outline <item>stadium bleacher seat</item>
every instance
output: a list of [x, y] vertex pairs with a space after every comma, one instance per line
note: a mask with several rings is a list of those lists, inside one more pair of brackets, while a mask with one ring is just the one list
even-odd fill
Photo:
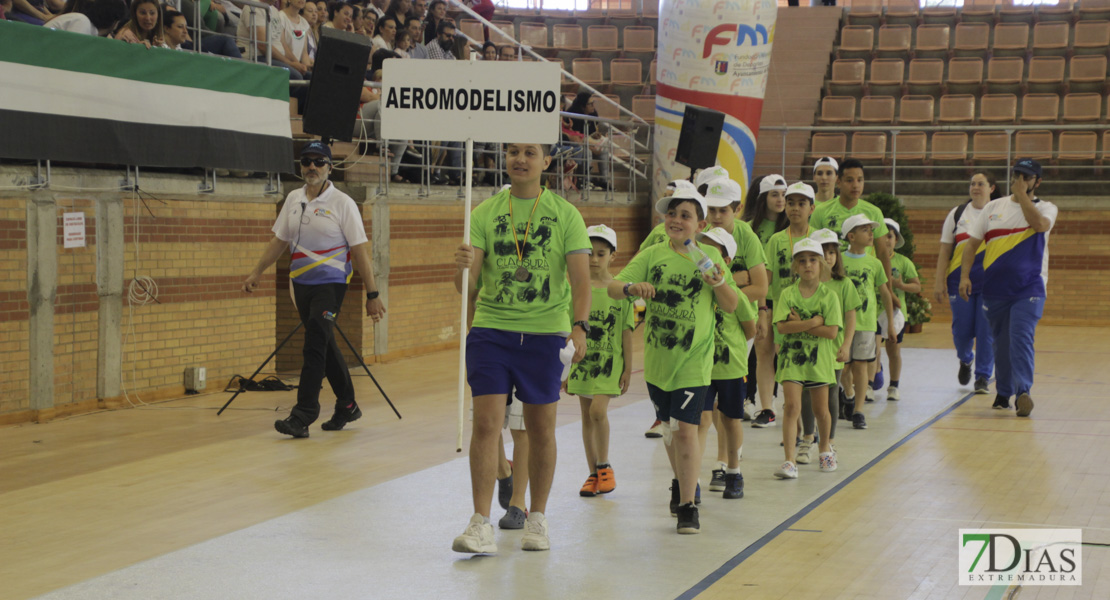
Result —
[[557, 49], [566, 50], [581, 50], [583, 47], [583, 40], [582, 29], [579, 25], [561, 24], [557, 24], [553, 26], [552, 33], [553, 47]]
[[1069, 92], [1079, 91], [1100, 92], [1105, 89], [1107, 80], [1107, 57], [1103, 55], [1097, 56], [1093, 55], [1073, 56], [1069, 62], [1067, 82]]
[[992, 24], [996, 21], [997, 17], [996, 13], [995, 0], [967, 0], [963, 4], [959, 17], [962, 23], [977, 23]]
[[1000, 23], [994, 27], [994, 36], [991, 46], [992, 56], [996, 57], [1005, 56], [1024, 56], [1029, 50], [1029, 25], [1024, 23]]
[[620, 58], [615, 58], [610, 61], [610, 79], [614, 85], [642, 86], [643, 82], [642, 78], [643, 70], [642, 62], [638, 59]]
[[891, 142], [891, 154], [899, 163], [906, 162], [912, 162], [916, 163], [925, 161], [927, 148], [927, 136], [925, 132], [900, 132], [895, 137], [892, 133]]
[[1066, 22], [1048, 22], [1035, 24], [1033, 32], [1033, 56], [1064, 56], [1067, 52], [1069, 47], [1070, 25]]
[[614, 51], [618, 49], [618, 31], [617, 27], [610, 25], [591, 25], [587, 27], [587, 49], [592, 50]]
[[1026, 83], [1029, 91], [1042, 92], [1056, 91], [1063, 85], [1065, 74], [1065, 59], [1060, 56], [1034, 56], [1029, 63], [1029, 71]]
[[998, 20], [1003, 23], [1024, 23], [1032, 26], [1035, 19], [1034, 7], [1031, 5], [1017, 5], [1012, 2], [1003, 2], [998, 9]]
[[591, 85], [602, 85], [606, 83], [603, 74], [603, 64], [601, 60], [597, 58], [574, 58], [572, 62], [572, 74], [580, 79], [584, 82]]
[[1073, 49], [1076, 55], [1105, 55], [1110, 48], [1110, 21], [1079, 21], [1075, 27]]
[[858, 121], [862, 124], [873, 125], [892, 124], [895, 116], [895, 98], [892, 96], [867, 96], [862, 99], [860, 103], [860, 108]]
[[1103, 96], [1095, 93], [1069, 93], [1064, 98], [1061, 118], [1066, 123], [1098, 123], [1103, 121], [1102, 116]]
[[1010, 157], [1009, 134], [1003, 131], [980, 131], [974, 133], [972, 140], [972, 148], [971, 155], [972, 161], [978, 164], [1004, 164]]
[[948, 60], [948, 75], [946, 79], [944, 93], [971, 93], [976, 94], [980, 93], [983, 82], [983, 59], [976, 57], [955, 57]]
[[914, 58], [947, 58], [950, 48], [950, 28], [946, 25], [922, 25], [916, 28], [916, 38], [914, 42], [913, 54]]
[[908, 78], [906, 87], [910, 94], [922, 94], [939, 95], [942, 91], [944, 79], [945, 62], [941, 59], [929, 58], [916, 58], [910, 61]]
[[639, 95], [633, 97], [632, 104], [632, 112], [649, 123], [655, 122], [656, 103], [656, 99], [654, 95]]
[[875, 28], [879, 28], [883, 21], [883, 2], [880, 0], [859, 0], [861, 1], [852, 3], [847, 13], [847, 21], [849, 25], [854, 25], [869, 26]]
[[847, 147], [847, 135], [843, 133], [815, 133], [811, 138], [811, 149], [809, 161], [812, 161], [824, 156], [830, 156], [839, 160], [843, 160]]
[[520, 42], [535, 49], [542, 49], [549, 48], [548, 31], [546, 23], [528, 22], [522, 22], [520, 25]]
[[953, 161], [966, 162], [968, 154], [968, 135], [964, 132], [937, 132], [932, 135], [930, 157], [932, 161]]
[[1018, 100], [1016, 94], [985, 94], [980, 99], [980, 106], [979, 121], [986, 124], [1005, 123], [1014, 123], [1017, 118], [1017, 104]]
[[898, 120], [899, 124], [928, 125], [933, 125], [935, 118], [935, 100], [933, 96], [919, 95], [906, 95], [901, 98], [899, 105], [899, 111]]
[[1053, 157], [1053, 135], [1051, 131], [1045, 130], [1023, 130], [1016, 132], [1014, 140], [1014, 151], [1016, 156], [1027, 157], [1037, 160], [1050, 161]]
[[904, 82], [905, 62], [900, 59], [877, 58], [870, 62], [870, 75], [868, 79], [868, 94], [877, 94], [894, 95], [901, 94]]
[[1058, 162], [1072, 162], [1089, 163], [1095, 161], [1097, 154], [1098, 134], [1093, 131], [1065, 131], [1060, 133], [1058, 140], [1057, 158]]
[[875, 50], [875, 56], [885, 58], [898, 58], [903, 59], [908, 58], [910, 53], [914, 29], [907, 25], [884, 25], [879, 28], [877, 44]]
[[1019, 117], [1021, 123], [1055, 123], [1059, 117], [1060, 96], [1056, 94], [1047, 94], [1031, 93], [1023, 96], [1021, 100], [1021, 107]]
[[855, 120], [856, 98], [852, 96], [825, 96], [822, 100], [819, 122], [823, 124], [850, 124]]
[[945, 24], [951, 27], [956, 25], [959, 17], [955, 8], [950, 6], [930, 6], [921, 9], [921, 19], [924, 24]]
[[956, 25], [953, 44], [953, 55], [958, 56], [986, 58], [988, 52], [990, 33], [990, 25], [983, 23], [973, 23], [963, 22]]
[[869, 58], [873, 52], [874, 44], [874, 28], [867, 26], [859, 26], [847, 25], [841, 31], [841, 40], [838, 52], [838, 58]]
[[968, 94], [941, 95], [939, 106], [938, 124], [969, 124], [974, 122], [976, 114], [975, 109], [976, 100], [975, 96]]
[[1018, 57], [993, 57], [988, 64], [986, 84], [988, 93], [1013, 93], [1019, 91], [1023, 81], [1025, 64], [1023, 59]]
[[623, 47], [626, 52], [655, 52], [656, 35], [655, 29], [651, 27], [631, 26], [623, 28]]
[[884, 21], [887, 24], [917, 26], [920, 14], [920, 8], [917, 0], [888, 0]]
[[833, 61], [831, 68], [831, 75], [828, 87], [828, 94], [842, 95], [846, 94], [858, 96], [862, 96], [867, 64], [863, 59], [838, 59]]

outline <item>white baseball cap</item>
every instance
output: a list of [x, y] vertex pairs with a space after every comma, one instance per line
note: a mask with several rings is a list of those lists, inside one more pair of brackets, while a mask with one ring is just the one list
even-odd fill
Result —
[[671, 202], [677, 199], [689, 199], [694, 201], [700, 206], [703, 219], [707, 213], [707, 206], [706, 199], [694, 189], [694, 185], [683, 186], [681, 185], [676, 187], [675, 192], [671, 196], [659, 198], [655, 205], [655, 210], [661, 214], [665, 215]]
[[797, 182], [790, 185], [786, 190], [786, 197], [795, 194], [802, 195], [809, 199], [812, 203], [815, 198], [815, 194], [813, 188], [804, 182]]
[[708, 187], [705, 196], [708, 206], [713, 207], [720, 207], [727, 206], [735, 202], [739, 202], [743, 201], [743, 193], [739, 184], [732, 180], [726, 177], [719, 177], [709, 180], [706, 184]]
[[617, 239], [616, 232], [611, 228], [602, 224], [587, 227], [588, 236], [591, 238], [598, 238], [604, 240], [610, 244], [615, 252], [617, 248]]
[[825, 156], [815, 161], [813, 168], [814, 174], [818, 167], [823, 165], [827, 165], [832, 167], [834, 173], [839, 173], [839, 165], [836, 159], [829, 156]]
[[699, 171], [694, 179], [694, 184], [696, 188], [712, 180], [721, 177], [730, 178], [730, 174], [726, 169], [719, 165], [706, 168]]
[[833, 243], [839, 245], [840, 240], [836, 233], [829, 229], [825, 228], [814, 232], [808, 238], [821, 245]]
[[771, 174], [766, 176], [760, 181], [759, 194], [763, 194], [773, 190], [776, 190], [785, 192], [787, 188], [786, 180], [781, 175], [775, 174]]
[[689, 181], [684, 179], [680, 179], [669, 182], [666, 187], [670, 190], [685, 189], [691, 189], [696, 191], [697, 187]]
[[842, 223], [841, 232], [842, 236], [846, 237], [848, 233], [857, 227], [870, 224], [869, 225], [876, 227], [880, 224], [874, 221], [873, 221], [863, 214], [857, 214], [849, 217]]
[[895, 233], [896, 239], [894, 248], [898, 249], [904, 246], [905, 241], [900, 231], [900, 227], [896, 221], [889, 218], [884, 219], [886, 225]]
[[792, 256], [796, 256], [801, 253], [810, 252], [822, 257], [824, 256], [824, 252], [820, 244], [813, 240], [808, 238], [804, 238], [794, 244], [793, 249]]
[[699, 232], [696, 236], [698, 240], [709, 240], [723, 247], [728, 257], [735, 257], [737, 248], [737, 244], [734, 237], [722, 228], [717, 227], [705, 232]]

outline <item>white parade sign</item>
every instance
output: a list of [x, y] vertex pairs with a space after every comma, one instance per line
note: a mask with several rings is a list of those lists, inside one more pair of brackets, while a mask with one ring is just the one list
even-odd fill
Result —
[[420, 60], [391, 59], [384, 62], [381, 100], [382, 138], [387, 139], [489, 142], [557, 143], [561, 105], [560, 69], [558, 64], [549, 62]]

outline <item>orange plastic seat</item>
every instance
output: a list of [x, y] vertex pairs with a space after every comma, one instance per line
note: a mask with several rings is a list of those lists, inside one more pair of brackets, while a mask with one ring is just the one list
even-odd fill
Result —
[[932, 135], [930, 156], [933, 161], [966, 161], [968, 149], [968, 134], [964, 132], [937, 132]]
[[1103, 97], [1095, 93], [1071, 93], [1064, 97], [1062, 120], [1067, 123], [1095, 123], [1101, 121]]
[[626, 52], [654, 52], [656, 47], [656, 34], [655, 29], [649, 26], [626, 26], [623, 30], [623, 47]]
[[847, 144], [847, 135], [843, 133], [814, 133], [811, 138], [810, 162], [824, 156], [830, 156], [838, 160], [843, 160], [846, 152]]
[[826, 124], [851, 123], [855, 120], [856, 97], [851, 96], [825, 96], [822, 100], [819, 121]]
[[994, 56], [1023, 56], [1029, 49], [1029, 25], [1025, 23], [1000, 23], [994, 29], [994, 38], [991, 48]]
[[1063, 56], [1067, 51], [1069, 46], [1070, 24], [1066, 22], [1047, 22], [1035, 24], [1033, 32], [1033, 55], [1038, 56], [1052, 55]]
[[960, 94], [956, 95], [944, 95], [940, 99], [938, 122], [946, 124], [961, 123], [972, 123], [975, 119], [975, 96], [967, 94]]
[[980, 109], [979, 120], [983, 123], [1014, 123], [1017, 119], [1017, 96], [1013, 94], [986, 94], [981, 97], [980, 102]]
[[861, 26], [847, 25], [841, 31], [841, 40], [840, 47], [838, 51], [838, 57], [842, 58], [861, 57], [870, 56], [874, 47], [874, 29], [870, 26]]
[[583, 38], [582, 29], [579, 25], [563, 24], [557, 24], [553, 26], [552, 33], [553, 47], [558, 49], [569, 50], [581, 50], [583, 46]]
[[1027, 94], [1022, 97], [1020, 119], [1022, 123], [1053, 123], [1057, 121], [1059, 114], [1060, 97], [1056, 94]]
[[934, 121], [935, 102], [933, 96], [916, 95], [908, 95], [901, 98], [900, 103], [898, 120], [899, 124], [916, 124], [931, 125]]
[[1060, 133], [1058, 141], [1057, 157], [1059, 162], [1079, 162], [1088, 163], [1096, 159], [1098, 138], [1097, 133], [1093, 131], [1065, 131]]
[[887, 153], [887, 134], [882, 132], [855, 132], [852, 137], [851, 156], [859, 160], [876, 161], [885, 161]]
[[589, 25], [587, 28], [587, 48], [591, 50], [618, 50], [618, 27], [611, 25]]
[[1053, 135], [1051, 131], [1043, 130], [1022, 130], [1015, 133], [1014, 146], [1014, 152], [1016, 156], [1032, 158], [1036, 160], [1051, 160], [1053, 156]]
[[861, 99], [860, 106], [859, 122], [865, 124], [873, 125], [880, 124], [889, 124], [893, 123], [895, 112], [895, 98], [891, 96], [868, 96]]

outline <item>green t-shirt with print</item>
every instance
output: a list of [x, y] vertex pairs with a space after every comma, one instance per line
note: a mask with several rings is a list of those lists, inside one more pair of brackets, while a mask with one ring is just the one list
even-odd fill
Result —
[[584, 358], [572, 366], [568, 380], [568, 393], [590, 396], [597, 394], [616, 396], [621, 393], [619, 382], [624, 367], [623, 332], [634, 328], [634, 307], [631, 299], [614, 300], [609, 297], [607, 289], [593, 287], [591, 297], [591, 307], [589, 315], [590, 331], [587, 337], [587, 346]]
[[651, 231], [641, 244], [638, 251], [642, 251], [650, 247], [668, 240], [668, 237], [665, 231], [665, 223], [661, 222], [651, 230]]
[[[829, 229], [842, 238], [841, 247], [842, 253], [848, 249], [848, 243], [842, 234], [841, 228], [844, 221], [851, 216], [858, 214], [863, 214], [878, 224], [874, 229], [874, 236], [878, 238], [887, 234], [887, 227], [885, 223], [883, 214], [878, 207], [860, 198], [852, 209], [844, 208], [838, 196], [836, 200], [827, 201], [816, 206], [810, 218], [810, 224], [815, 229]], [[869, 249], [867, 253], [873, 255], [873, 249]]]
[[[856, 290], [855, 285], [850, 278], [846, 277], [840, 280], [832, 279], [822, 284], [833, 290], [837, 295], [840, 301], [842, 310], [844, 314], [850, 311], [857, 311], [857, 317], [861, 304], [860, 296]], [[843, 324], [838, 333], [834, 343], [834, 348], [838, 350], [844, 343], [846, 334], [847, 321], [846, 317], [842, 317]], [[842, 369], [845, 363], [837, 361], [836, 369]]]
[[879, 300], [880, 294], [879, 290], [888, 280], [881, 262], [873, 256], [842, 253], [845, 271], [854, 284], [861, 301], [861, 306], [856, 315], [856, 331], [873, 332], [877, 331], [877, 316], [880, 311]]
[[756, 320], [757, 310], [755, 305], [742, 299], [733, 313], [725, 313], [718, 305], [714, 304], [714, 318], [715, 322], [713, 366], [711, 380], [733, 380], [745, 377], [748, 373], [748, 355], [747, 338], [740, 323]]
[[[891, 257], [891, 269], [892, 277], [901, 279], [903, 283], [913, 278], [917, 278], [919, 274], [912, 260], [901, 254], [894, 252]], [[895, 288], [893, 292], [898, 299], [902, 307], [904, 313], [906, 309], [905, 296], [905, 291], [900, 289]]]
[[[592, 248], [582, 216], [574, 206], [545, 187], [532, 215], [535, 198], [524, 199], [512, 197], [507, 188], [483, 202], [473, 211], [471, 218], [471, 244], [485, 253], [480, 275], [481, 280], [473, 326], [525, 333], [546, 334], [570, 332], [571, 291], [566, 268], [566, 255], [576, 253], [589, 253]], [[531, 277], [522, 283], [514, 275], [521, 264], [512, 230], [523, 249], [523, 264]], [[510, 200], [513, 204], [510, 218]]]
[[[836, 354], [837, 350], [833, 340], [816, 336], [808, 331], [783, 335], [779, 350], [776, 373], [776, 382], [790, 381], [828, 383], [835, 383]], [[773, 322], [777, 324], [788, 320], [792, 309], [803, 321], [819, 315], [823, 318], [825, 326], [843, 327], [843, 313], [837, 293], [827, 285], [819, 284], [810, 298], [804, 298], [797, 283], [784, 289], [774, 307]]]
[[[701, 277], [693, 261], [686, 253], [674, 250], [669, 242], [649, 247], [637, 254], [615, 279], [628, 283], [648, 282], [655, 288], [655, 297], [646, 300], [644, 371], [644, 380], [666, 392], [709, 385], [713, 368], [715, 291]], [[698, 246], [712, 261], [723, 269], [723, 259], [715, 248], [699, 242]], [[725, 277], [724, 282], [739, 293], [731, 277]]]
[[773, 302], [777, 300], [782, 291], [798, 280], [792, 269], [793, 253], [794, 244], [806, 238], [814, 231], [812, 227], [808, 227], [805, 235], [796, 237], [791, 235], [789, 229], [778, 232], [772, 235], [766, 246], [766, 253], [769, 266], [768, 270], [771, 280], [767, 298]]
[[753, 228], [765, 250], [766, 250], [766, 246], [770, 239], [776, 232], [777, 221], [776, 220], [764, 218], [759, 224], [758, 228]]

